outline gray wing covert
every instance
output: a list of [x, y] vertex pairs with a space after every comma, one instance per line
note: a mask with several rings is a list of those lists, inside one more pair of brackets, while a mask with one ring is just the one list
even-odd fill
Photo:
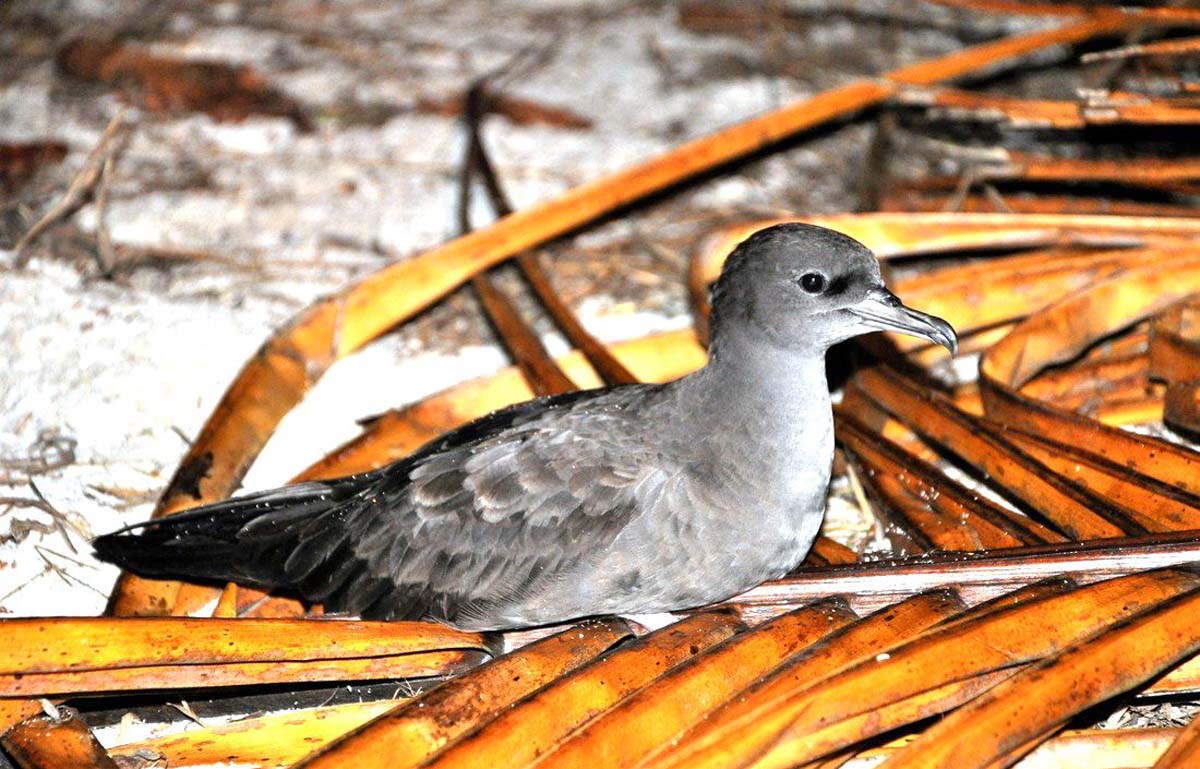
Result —
[[309, 599], [323, 601], [328, 609], [381, 618], [435, 618], [458, 624], [476, 624], [500, 609], [532, 598], [598, 550], [605, 548], [632, 518], [637, 498], [662, 479], [637, 437], [624, 400], [607, 404], [598, 399], [572, 408], [551, 411], [473, 443], [432, 453], [395, 475], [385, 475], [343, 505], [306, 527], [286, 566], [292, 580]]

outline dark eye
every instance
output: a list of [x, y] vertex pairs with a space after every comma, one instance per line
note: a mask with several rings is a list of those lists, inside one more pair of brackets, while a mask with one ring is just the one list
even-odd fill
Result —
[[799, 279], [799, 283], [803, 290], [811, 294], [819, 294], [825, 290], [827, 283], [825, 276], [819, 273], [814, 272], [805, 274]]

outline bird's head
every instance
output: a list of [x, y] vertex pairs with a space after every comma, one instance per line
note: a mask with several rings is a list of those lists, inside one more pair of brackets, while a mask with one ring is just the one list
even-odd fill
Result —
[[859, 335], [879, 330], [894, 331], [928, 339], [954, 352], [958, 341], [954, 330], [945, 320], [907, 307], [884, 285], [876, 256], [861, 243], [841, 233], [814, 225], [790, 222], [760, 230], [741, 243], [727, 259], [712, 296], [712, 331], [714, 343], [725, 335], [747, 333], [785, 350], [823, 355], [830, 346]]

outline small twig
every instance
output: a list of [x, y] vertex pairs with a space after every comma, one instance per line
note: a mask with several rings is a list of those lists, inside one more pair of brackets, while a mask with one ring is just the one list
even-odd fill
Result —
[[878, 522], [881, 520], [875, 513], [855, 468], [853, 462], [846, 462], [846, 475], [856, 504], [864, 518]]
[[124, 119], [128, 108], [122, 107], [105, 128], [97, 144], [89, 154], [80, 170], [73, 179], [62, 197], [19, 240], [13, 250], [16, 255], [15, 266], [22, 269], [29, 260], [25, 250], [38, 237], [54, 224], [68, 217], [84, 204], [96, 186], [106, 162], [116, 150], [115, 140], [125, 129]]
[[945, 212], [952, 213], [960, 212], [968, 194], [978, 180], [977, 171], [977, 167], [971, 167], [961, 176], [957, 185], [953, 193], [947, 201], [943, 209]]
[[1184, 39], [1159, 41], [1147, 44], [1137, 43], [1103, 51], [1086, 53], [1080, 59], [1082, 63], [1090, 63], [1118, 59], [1122, 59], [1146, 55], [1193, 55], [1200, 52], [1200, 37], [1189, 37]]
[[211, 728], [212, 725], [198, 715], [186, 700], [182, 700], [177, 703], [169, 702], [165, 704], [175, 709], [183, 715], [198, 725], [204, 728]]
[[[1108, 87], [1127, 66], [1130, 59], [1122, 56], [1110, 56], [1098, 59], [1100, 65], [1098, 69], [1085, 78], [1092, 87]], [[1140, 26], [1128, 31], [1123, 39], [1123, 45], [1119, 50], [1126, 50], [1137, 47], [1148, 36], [1149, 28], [1145, 26]], [[1081, 59], [1087, 63], [1086, 56]]]
[[532, 43], [519, 51], [509, 59], [494, 69], [478, 78], [475, 83], [490, 82], [499, 88], [506, 86], [511, 80], [534, 71], [543, 66], [549, 59], [557, 44], [558, 40], [556, 36], [550, 36], [540, 42]]
[[999, 213], [1013, 213], [1012, 209], [1005, 200], [997, 188], [992, 184], [988, 182], [982, 182], [980, 186], [984, 193]]
[[[511, 300], [496, 287], [490, 272], [484, 271], [472, 277], [470, 283], [505, 348], [519, 367], [531, 390], [539, 396], [566, 392], [575, 389], [575, 385], [555, 363], [530, 325], [523, 320]], [[465, 95], [462, 115], [468, 134], [468, 145], [460, 169], [458, 183], [458, 224], [460, 232], [464, 234], [473, 230], [470, 214], [473, 187], [473, 178], [480, 165], [481, 146], [478, 127], [485, 110], [483, 89], [477, 83]]]
[[11, 590], [0, 597], [0, 606], [10, 598], [25, 589], [34, 582], [50, 572], [50, 566], [44, 566], [43, 570], [23, 582], [19, 584]]
[[892, 111], [883, 111], [875, 122], [874, 129], [865, 157], [858, 186], [859, 211], [877, 211], [888, 182], [888, 159], [893, 147], [897, 123], [896, 114]]
[[112, 173], [115, 162], [113, 154], [109, 154], [104, 160], [98, 184], [96, 199], [96, 229], [97, 247], [95, 253], [98, 268], [102, 277], [108, 279], [112, 277], [114, 267], [116, 263], [116, 255], [110, 231], [107, 225], [106, 221]]
[[94, 571], [97, 567], [93, 564], [87, 563], [44, 546], [38, 545], [37, 549], [55, 557], [64, 559], [79, 567], [89, 569]]
[[0, 497], [0, 505], [4, 505], [6, 510], [16, 507], [21, 508], [33, 508], [45, 513], [52, 519], [54, 530], [58, 531], [67, 545], [74, 554], [79, 552], [71, 541], [67, 530], [68, 526], [85, 539], [90, 539], [92, 534], [85, 521], [77, 516], [65, 514], [53, 506], [42, 494], [31, 478], [28, 484], [36, 498], [20, 497]]
[[10, 509], [14, 507], [21, 508], [34, 508], [40, 510], [49, 514], [53, 514], [53, 510], [49, 505], [38, 499], [33, 499], [25, 497], [17, 497], [5, 496], [0, 498], [0, 505], [5, 506], [6, 510]]
[[33, 480], [29, 478], [28, 485], [40, 502], [44, 505], [43, 509], [51, 516], [70, 549], [74, 552], [78, 552], [70, 540], [65, 529], [69, 525], [74, 531], [86, 540], [90, 540], [93, 534], [85, 520], [77, 515], [63, 513], [53, 506], [40, 491]]
[[34, 548], [35, 551], [43, 561], [48, 569], [59, 577], [65, 583], [69, 585], [74, 581], [79, 581], [69, 575], [58, 565], [53, 562], [40, 547], [36, 546]]
[[[580, 349], [605, 382], [611, 384], [638, 382], [637, 378], [601, 343], [585, 329], [574, 314], [554, 291], [549, 279], [542, 267], [536, 252], [527, 251], [517, 255], [516, 260], [524, 278], [555, 323], [573, 345]], [[506, 216], [514, 211], [483, 143], [480, 128], [488, 103], [485, 81], [473, 86], [467, 97], [464, 111], [469, 132], [468, 158], [480, 176], [488, 193], [494, 210], [500, 216]]]
[[180, 427], [172, 424], [170, 427], [171, 431], [175, 433], [183, 442], [189, 449], [193, 443], [193, 439], [186, 434]]

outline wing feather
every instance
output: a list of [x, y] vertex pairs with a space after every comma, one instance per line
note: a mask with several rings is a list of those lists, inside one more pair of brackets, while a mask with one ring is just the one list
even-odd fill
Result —
[[499, 617], [534, 609], [576, 569], [610, 544], [636, 513], [639, 495], [663, 493], [648, 487], [646, 458], [622, 444], [622, 436], [638, 428], [626, 414], [626, 400], [647, 397], [653, 386], [614, 389], [590, 399], [577, 398], [535, 413], [525, 410], [506, 427], [469, 442], [443, 446], [418, 454], [414, 461], [396, 465], [354, 496], [310, 523], [287, 561], [288, 573], [297, 577], [308, 596], [323, 600], [330, 611], [357, 612], [370, 617], [429, 617], [468, 627], [496, 626]]

